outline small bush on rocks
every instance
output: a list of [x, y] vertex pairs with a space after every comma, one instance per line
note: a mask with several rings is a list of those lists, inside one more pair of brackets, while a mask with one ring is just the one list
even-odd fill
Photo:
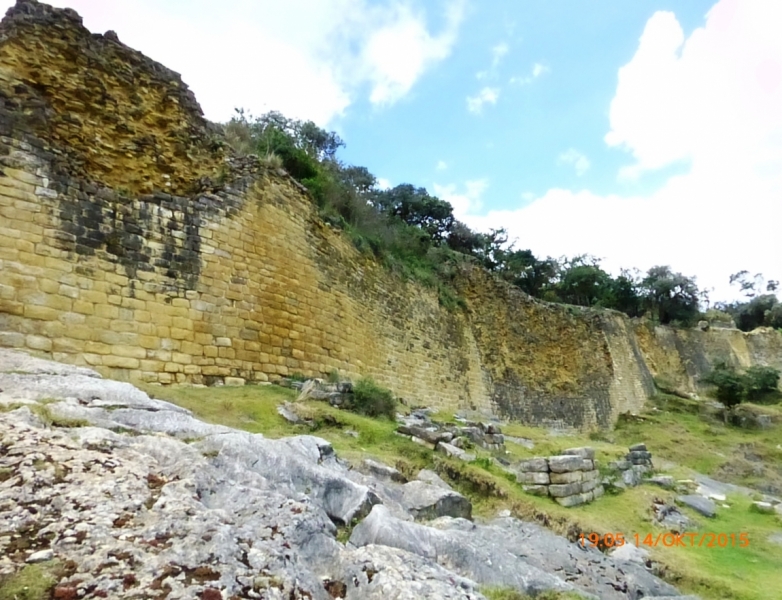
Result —
[[370, 378], [362, 378], [353, 387], [353, 396], [351, 404], [348, 408], [354, 412], [371, 417], [379, 417], [384, 416], [394, 420], [396, 411], [396, 404], [391, 391], [378, 385]]

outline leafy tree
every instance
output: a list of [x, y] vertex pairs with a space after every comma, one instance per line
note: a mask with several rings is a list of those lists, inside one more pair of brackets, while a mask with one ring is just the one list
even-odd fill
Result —
[[782, 329], [782, 303], [777, 303], [765, 313], [765, 325], [779, 329]]
[[691, 324], [699, 317], [699, 292], [694, 279], [672, 271], [669, 266], [655, 266], [650, 269], [641, 283], [645, 304], [662, 324], [669, 324], [675, 322], [683, 324]]
[[771, 396], [778, 396], [779, 389], [780, 371], [772, 367], [764, 366], [754, 366], [748, 368], [744, 376], [744, 386], [746, 399], [752, 402], [757, 402], [762, 401]]
[[448, 247], [457, 252], [468, 255], [476, 253], [483, 244], [483, 239], [481, 235], [473, 231], [465, 224], [457, 220], [455, 220], [446, 240]]
[[607, 294], [601, 301], [601, 305], [607, 308], [611, 308], [623, 312], [631, 317], [639, 317], [642, 313], [642, 299], [639, 293], [638, 283], [626, 272], [621, 274], [610, 282]]
[[501, 271], [506, 263], [510, 250], [507, 246], [508, 242], [508, 232], [503, 228], [498, 229], [490, 229], [489, 233], [484, 233], [478, 234], [479, 242], [479, 246], [474, 252], [480, 263], [487, 269], [494, 272]]
[[593, 306], [607, 299], [610, 291], [611, 279], [610, 275], [600, 268], [599, 261], [593, 257], [582, 255], [562, 262], [559, 280], [555, 286], [555, 293], [562, 302], [584, 306]]
[[543, 293], [551, 284], [557, 274], [557, 262], [551, 259], [540, 260], [535, 257], [531, 250], [509, 250], [504, 257], [503, 277], [530, 295], [536, 297], [542, 297]]
[[727, 311], [733, 316], [737, 327], [743, 331], [751, 331], [758, 327], [765, 326], [768, 317], [769, 323], [775, 320], [779, 309], [775, 310], [779, 303], [777, 297], [772, 294], [763, 294], [743, 303], [736, 303], [726, 306]]
[[432, 239], [439, 243], [445, 240], [455, 221], [452, 206], [447, 202], [429, 195], [425, 188], [417, 188], [410, 184], [401, 184], [389, 190], [376, 191], [370, 201], [382, 212], [390, 216], [398, 218], [410, 225], [418, 227], [427, 232]]
[[714, 368], [702, 381], [715, 387], [715, 395], [716, 399], [724, 404], [727, 408], [731, 408], [737, 405], [743, 401], [745, 397], [745, 380], [734, 368], [729, 366], [725, 362], [717, 363]]
[[773, 280], [766, 281], [764, 277], [761, 273], [757, 273], [751, 277], [747, 270], [743, 270], [731, 275], [729, 279], [730, 285], [739, 286], [741, 292], [747, 297], [751, 299], [763, 294], [765, 286], [765, 292], [775, 292], [779, 286], [779, 281]]

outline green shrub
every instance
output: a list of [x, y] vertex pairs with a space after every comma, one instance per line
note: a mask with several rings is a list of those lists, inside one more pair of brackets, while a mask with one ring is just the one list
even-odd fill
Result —
[[378, 385], [370, 378], [362, 378], [353, 387], [353, 398], [351, 404], [348, 408], [354, 412], [371, 417], [379, 417], [384, 416], [394, 420], [396, 412], [396, 404], [391, 391]]
[[763, 366], [753, 366], [748, 369], [744, 375], [745, 381], [746, 399], [752, 402], [762, 401], [772, 396], [777, 397], [779, 390], [780, 371], [774, 368]]
[[734, 368], [724, 363], [718, 363], [714, 368], [707, 376], [703, 378], [703, 382], [711, 385], [715, 387], [715, 398], [729, 408], [743, 402], [745, 395], [745, 384], [744, 377], [738, 373]]
[[717, 363], [711, 373], [703, 378], [703, 382], [715, 386], [715, 398], [730, 408], [744, 401], [759, 402], [766, 401], [770, 399], [777, 400], [779, 396], [779, 389], [780, 371], [772, 367], [756, 366], [748, 368], [744, 374], [738, 373], [736, 369], [724, 363]]

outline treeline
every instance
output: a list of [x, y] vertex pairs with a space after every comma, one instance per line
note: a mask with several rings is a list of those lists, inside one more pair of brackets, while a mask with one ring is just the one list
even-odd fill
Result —
[[731, 285], [737, 286], [744, 295], [747, 300], [730, 303], [720, 303], [716, 305], [718, 309], [730, 315], [738, 328], [744, 331], [750, 331], [762, 326], [778, 328], [782, 328], [782, 306], [774, 292], [779, 289], [779, 282], [775, 280], [766, 281], [760, 272], [751, 277], [749, 272], [745, 270], [734, 274], [730, 278]]
[[[255, 118], [239, 109], [236, 116], [224, 126], [227, 140], [236, 150], [247, 154], [256, 153], [269, 167], [281, 167], [310, 190], [324, 220], [346, 232], [359, 250], [373, 255], [391, 269], [438, 289], [442, 304], [451, 308], [461, 303], [451, 284], [459, 264], [468, 261], [478, 264], [534, 297], [547, 301], [618, 310], [632, 317], [647, 315], [663, 324], [691, 325], [701, 317], [699, 306], [705, 294], [698, 289], [694, 278], [674, 272], [667, 266], [655, 266], [644, 274], [626, 270], [616, 277], [602, 269], [599, 259], [585, 255], [568, 258], [536, 257], [530, 250], [517, 248], [504, 229], [476, 232], [455, 218], [451, 204], [412, 184], [402, 184], [390, 189], [380, 189], [376, 178], [364, 167], [348, 165], [337, 159], [337, 150], [345, 144], [335, 132], [327, 132], [311, 122], [289, 119], [274, 111]], [[746, 309], [724, 304], [723, 311], [740, 311]], [[760, 297], [752, 301], [766, 305]]]

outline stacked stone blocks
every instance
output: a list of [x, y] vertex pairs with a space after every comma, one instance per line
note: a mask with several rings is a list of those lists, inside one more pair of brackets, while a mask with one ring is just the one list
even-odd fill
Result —
[[522, 484], [525, 491], [533, 494], [553, 497], [555, 501], [564, 506], [569, 507], [590, 502], [604, 494], [604, 489], [600, 481], [600, 476], [594, 458], [594, 449], [586, 447], [566, 449], [561, 455], [544, 458], [535, 458], [522, 461], [517, 465], [517, 481]]

